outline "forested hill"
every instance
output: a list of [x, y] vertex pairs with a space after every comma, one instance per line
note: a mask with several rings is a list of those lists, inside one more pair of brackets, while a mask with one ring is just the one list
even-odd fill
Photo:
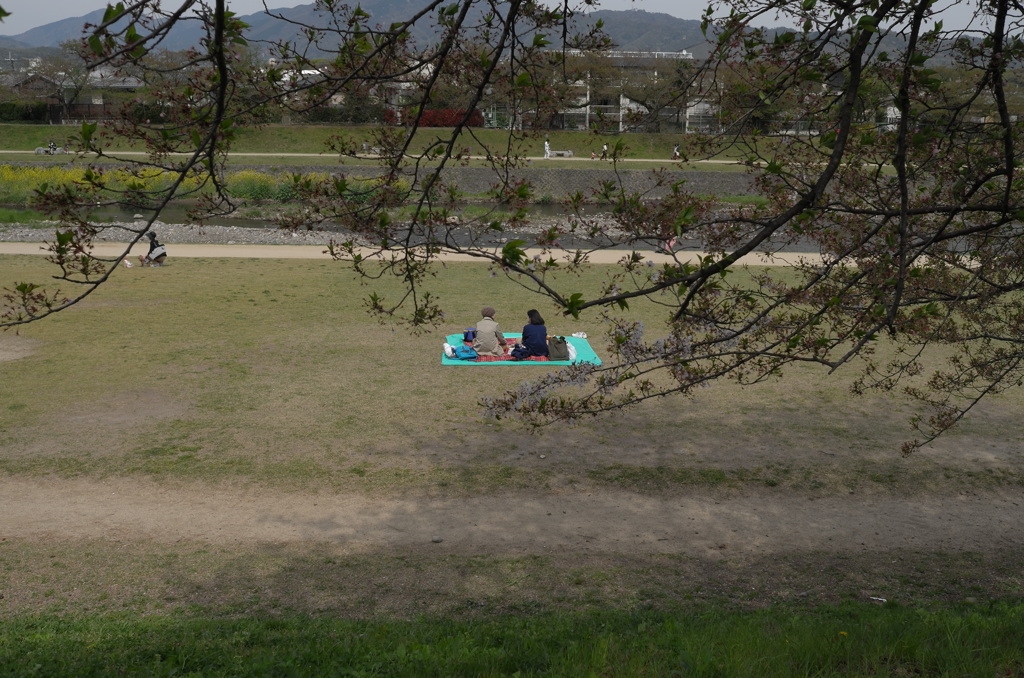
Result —
[[[598, 10], [585, 17], [577, 17], [579, 31], [599, 20], [604, 21], [604, 29], [620, 50], [676, 51], [685, 49], [703, 57], [705, 53], [705, 40], [700, 30], [700, 22], [642, 10]], [[58, 46], [65, 41], [79, 39], [84, 23], [97, 23], [102, 19], [104, 9], [83, 16], [58, 20], [14, 36], [0, 36], [0, 49], [22, 50]], [[300, 37], [296, 26], [261, 13], [241, 17], [251, 26], [248, 34], [251, 39], [260, 41], [295, 40]], [[381, 25], [408, 19], [422, 6], [421, 0], [364, 0], [360, 5]], [[197, 44], [202, 34], [197, 21], [180, 23], [163, 46], [172, 50], [180, 50]], [[298, 23], [317, 23], [313, 3], [274, 11], [289, 20]], [[429, 39], [430, 26], [424, 24], [413, 35], [422, 40]]]

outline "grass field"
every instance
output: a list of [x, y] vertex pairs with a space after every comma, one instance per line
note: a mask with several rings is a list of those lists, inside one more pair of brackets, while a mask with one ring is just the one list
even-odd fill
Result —
[[[543, 156], [543, 143], [546, 135], [554, 150], [573, 150], [577, 160], [547, 160], [545, 166], [577, 166], [580, 159], [589, 160], [591, 150], [600, 155], [601, 145], [607, 142], [611, 149], [620, 139], [625, 145], [622, 157], [630, 159], [648, 159], [669, 165], [673, 146], [678, 143], [685, 149], [694, 139], [686, 135], [666, 134], [638, 134], [602, 135], [591, 132], [551, 131], [545, 134], [538, 133], [517, 150], [519, 155], [537, 157]], [[276, 156], [293, 163], [301, 161], [287, 158], [293, 154], [323, 154], [329, 138], [340, 135], [353, 140], [358, 144], [372, 142], [371, 129], [360, 127], [340, 127], [301, 125], [268, 125], [263, 127], [241, 129], [233, 148], [235, 154], [255, 153]], [[1, 150], [30, 151], [37, 147], [45, 147], [51, 139], [60, 145], [79, 132], [74, 126], [54, 127], [50, 126], [0, 124]], [[481, 154], [485, 145], [495, 153], [508, 148], [508, 133], [502, 130], [473, 129], [474, 139], [466, 139], [463, 147], [475, 155]], [[413, 149], [424, 149], [447, 130], [424, 128], [417, 133]], [[10, 156], [12, 158], [59, 161], [63, 156]], [[112, 148], [123, 151], [144, 150], [130, 145], [111, 144]], [[237, 156], [233, 162], [245, 164], [245, 156]], [[302, 158], [301, 163], [314, 164], [316, 159]], [[733, 152], [724, 156], [723, 160], [736, 160]], [[337, 159], [329, 154], [326, 159], [333, 162]]]
[[[597, 319], [564, 320], [478, 265], [449, 263], [432, 285], [450, 311], [451, 322], [422, 337], [379, 325], [364, 313], [360, 301], [369, 291], [339, 264], [319, 260], [178, 259], [162, 269], [122, 269], [98, 294], [45, 322], [0, 337], [0, 382], [0, 482], [8, 489], [68, 496], [67, 517], [115, 512], [136, 494], [162, 506], [195, 503], [195, 522], [211, 510], [230, 525], [233, 504], [253, 495], [272, 507], [353, 502], [367, 514], [391, 503], [515, 506], [605, 496], [625, 510], [645, 502], [736, 507], [736, 516], [848, 496], [854, 524], [860, 507], [919, 500], [923, 517], [950, 498], [981, 502], [1022, 494], [1020, 392], [988, 400], [962, 428], [915, 458], [897, 456], [911, 409], [885, 397], [851, 398], [846, 376], [826, 381], [817, 370], [796, 370], [780, 382], [742, 389], [723, 383], [691, 400], [666, 400], [617, 416], [535, 432], [487, 418], [476, 401], [531, 377], [527, 368], [441, 368], [440, 337], [473, 324], [483, 304], [494, 304], [504, 329], [517, 332], [527, 309], [538, 304], [555, 333], [587, 332], [599, 354], [608, 357]], [[626, 676], [1017, 675], [1024, 671], [1021, 545], [1010, 540], [982, 550], [920, 545], [879, 549], [827, 542], [789, 555], [694, 557], [668, 551], [544, 550], [542, 534], [492, 549], [352, 548], [320, 541], [279, 541], [270, 523], [255, 542], [231, 531], [211, 540], [155, 533], [143, 514], [115, 531], [12, 524], [0, 536], [0, 675], [493, 675]], [[43, 257], [0, 256], [4, 281], [46, 278]], [[661, 321], [661, 308], [638, 302], [629, 312], [652, 328]], [[580, 284], [595, 284], [606, 271], [596, 266]], [[870, 602], [864, 591], [884, 592], [890, 603]], [[589, 535], [615, 526], [586, 523]]]
[[[702, 614], [670, 615], [654, 613], [526, 616], [499, 621], [432, 620], [359, 622], [286, 618], [269, 623], [248, 619], [203, 620], [150, 617], [140, 619], [54, 620], [43, 625], [19, 620], [0, 633], [0, 660], [8, 669], [27, 658], [40, 675], [265, 676], [534, 676], [757, 676], [761, 678], [805, 676], [1012, 676], [1024, 663], [1018, 638], [1024, 633], [1022, 609], [992, 608], [986, 610], [925, 612], [895, 608], [883, 610], [849, 605], [800, 618], [774, 612], [743, 615], [710, 611]], [[18, 647], [3, 644], [4, 638], [19, 639]]]
[[[519, 331], [527, 308], [540, 300], [527, 296], [507, 305], [499, 302], [514, 287], [475, 264], [448, 264], [432, 286], [454, 321], [422, 337], [377, 324], [367, 316], [361, 301], [368, 292], [341, 264], [325, 261], [179, 259], [163, 270], [120, 271], [101, 292], [50, 320], [21, 329], [20, 338], [37, 340], [41, 347], [31, 358], [3, 364], [7, 384], [0, 424], [5, 449], [17, 449], [46, 428], [59, 429], [66, 414], [75, 411], [74, 436], [57, 436], [42, 454], [4, 456], [0, 468], [9, 473], [92, 475], [152, 474], [208, 482], [242, 479], [272, 485], [364, 490], [434, 486], [445, 475], [457, 476], [456, 486], [467, 492], [490, 492], [494, 480], [475, 462], [456, 470], [443, 463], [444, 447], [504, 439], [528, 449], [538, 447], [535, 435], [512, 424], [487, 420], [475, 403], [531, 377], [521, 369], [438, 371], [438, 352], [444, 336], [474, 324], [482, 304], [495, 304], [508, 331]], [[684, 407], [668, 399], [636, 412], [571, 429], [572, 444], [580, 448], [613, 446], [622, 426], [648, 422], [647, 443], [663, 449], [696, 451], [710, 441], [751, 436], [768, 426], [777, 445], [799, 450], [826, 432], [828, 445], [861, 453], [864, 464], [808, 465], [722, 467], [709, 470], [701, 464], [633, 468], [629, 456], [601, 455], [608, 464], [563, 471], [579, 481], [636, 488], [694, 484], [812, 486], [836, 490], [869, 482], [880, 474], [908, 480], [921, 490], [942, 489], [945, 480], [926, 461], [902, 462], [891, 455], [908, 431], [909, 406], [878, 397], [850, 401], [844, 379], [822, 381], [820, 370], [794, 370], [785, 381], [737, 392], [723, 385]], [[109, 401], [112, 414], [119, 408], [117, 394], [152, 387], [170, 413], [113, 436], [101, 410], [89, 421], [93, 405]], [[589, 332], [599, 353], [605, 352], [597, 319], [562, 319], [541, 304], [552, 333]], [[39, 257], [3, 257], [7, 280], [46, 279], [44, 260]], [[963, 436], [979, 432], [1020, 401], [1004, 397], [965, 425]], [[628, 314], [653, 328], [663, 322], [659, 305], [635, 303]], [[518, 482], [544, 488], [551, 474], [514, 469]], [[1021, 483], [1021, 477], [1007, 470], [975, 478], [985, 487], [995, 482]], [[674, 426], [700, 421], [700, 432], [676, 441]], [[577, 289], [584, 290], [601, 282], [606, 270], [595, 266]], [[730, 417], [710, 419], [703, 413], [730, 404]], [[565, 443], [561, 429], [544, 433], [554, 447]], [[419, 416], [394, 419], [412, 401]], [[291, 443], [304, 440], [300, 462]], [[825, 415], [839, 405], [850, 413]]]

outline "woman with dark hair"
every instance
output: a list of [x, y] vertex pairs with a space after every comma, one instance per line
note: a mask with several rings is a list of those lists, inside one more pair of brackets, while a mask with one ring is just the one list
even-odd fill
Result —
[[537, 310], [532, 309], [527, 312], [529, 323], [523, 327], [522, 338], [522, 343], [530, 352], [530, 356], [547, 356], [548, 352], [546, 328], [543, 319]]
[[145, 266], [162, 266], [167, 257], [167, 251], [165, 246], [159, 243], [154, 232], [150, 231], [145, 234], [149, 241], [149, 250], [147, 255], [139, 255], [140, 265]]

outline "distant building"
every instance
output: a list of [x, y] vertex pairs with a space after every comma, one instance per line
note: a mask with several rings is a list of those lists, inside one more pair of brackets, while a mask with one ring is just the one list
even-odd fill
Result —
[[[686, 131], [691, 110], [681, 83], [681, 64], [695, 60], [691, 52], [684, 50], [674, 52], [658, 51], [615, 50], [594, 55], [571, 49], [565, 53], [571, 69], [581, 73], [579, 79], [570, 85], [567, 102], [548, 120], [530, 111], [512, 111], [504, 101], [494, 100], [484, 111], [485, 124], [490, 127], [523, 127], [581, 130], [598, 129], [617, 132], [646, 130], [655, 131]], [[715, 117], [705, 107], [693, 109], [703, 125]]]
[[133, 93], [144, 85], [140, 78], [117, 76], [113, 72], [100, 70], [75, 74], [56, 71], [51, 73], [44, 70], [45, 63], [35, 63], [34, 67], [0, 76], [0, 85], [11, 93], [11, 103], [46, 105], [48, 122], [55, 125], [73, 121], [105, 119], [117, 114], [118, 94]]

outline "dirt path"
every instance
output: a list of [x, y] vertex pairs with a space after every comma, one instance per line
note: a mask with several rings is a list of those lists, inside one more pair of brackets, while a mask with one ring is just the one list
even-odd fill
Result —
[[[187, 244], [173, 244], [172, 256], [187, 258], [198, 257], [219, 258], [331, 259], [322, 245], [265, 245]], [[758, 265], [792, 265], [798, 260], [819, 260], [820, 256], [807, 253], [779, 253], [769, 261], [758, 255], [750, 255], [740, 260], [741, 264]], [[0, 242], [0, 254], [21, 254], [44, 255], [45, 251], [40, 243], [22, 242]], [[590, 254], [590, 262], [598, 264], [614, 264], [623, 257], [624, 251], [605, 250]], [[95, 245], [96, 256], [111, 257], [119, 256], [128, 244], [103, 242]], [[447, 261], [480, 262], [480, 258], [456, 254], [441, 254], [440, 258]], [[677, 256], [688, 261], [695, 262], [706, 254], [702, 252], [680, 252]], [[669, 255], [650, 252], [644, 255], [655, 263], [669, 262]], [[541, 255], [541, 250], [526, 250], [528, 256]]]
[[42, 480], [11, 477], [0, 479], [4, 508], [2, 537], [58, 540], [67, 538], [140, 539], [168, 542], [183, 540], [215, 543], [326, 542], [354, 551], [387, 550], [436, 543], [438, 550], [468, 553], [548, 553], [561, 550], [613, 553], [667, 553], [706, 558], [723, 554], [756, 556], [833, 548], [880, 550], [911, 548], [952, 551], [1024, 548], [1024, 501], [1017, 492], [942, 498], [802, 497], [772, 495], [714, 498], [706, 495], [653, 497], [612, 490], [590, 493], [514, 493], [478, 498], [369, 498], [357, 495], [310, 495], [169, 487], [140, 480]]
[[418, 615], [467, 616], [565, 609], [677, 608], [682, 605], [742, 607], [835, 605], [841, 601], [966, 604], [1018, 597], [1024, 583], [1020, 567], [1024, 543], [1020, 492], [939, 498], [801, 497], [767, 491], [725, 499], [703, 495], [652, 497], [612, 490], [572, 494], [521, 492], [478, 498], [370, 498], [348, 494], [295, 494], [222, 489], [210, 491], [123, 479], [105, 481], [0, 477], [0, 615], [149, 613], [278, 615], [291, 612], [349, 618], [378, 617], [405, 619]]

